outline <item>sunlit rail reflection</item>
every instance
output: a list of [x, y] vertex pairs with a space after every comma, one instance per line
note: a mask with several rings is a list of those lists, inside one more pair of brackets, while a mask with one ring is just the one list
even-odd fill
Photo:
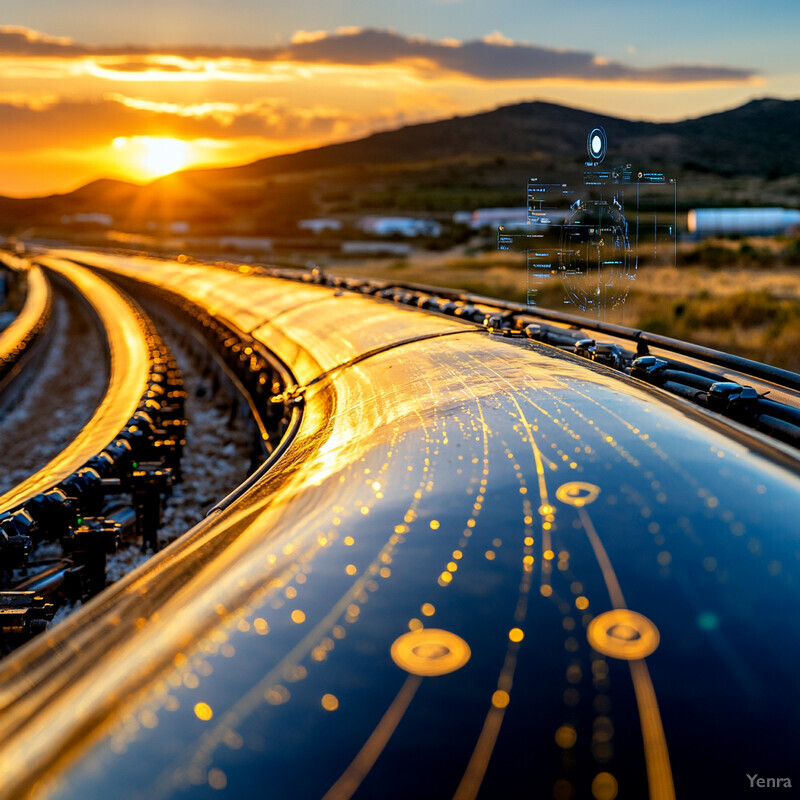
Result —
[[[789, 764], [798, 715], [789, 699], [798, 697], [798, 629], [789, 621], [798, 601], [797, 497], [800, 485], [796, 471], [742, 435], [708, 426], [703, 415], [644, 386], [534, 342], [502, 340], [463, 323], [316, 287], [220, 272], [207, 266], [95, 257], [108, 267], [174, 288], [240, 323], [294, 369], [305, 412], [299, 434], [265, 480], [134, 579], [92, 623], [103, 637], [113, 614], [141, 616], [141, 629], [110, 648], [106, 659], [87, 668], [0, 753], [0, 766], [25, 784], [11, 758], [27, 747], [28, 763], [44, 766], [40, 785], [59, 798], [99, 794], [155, 798], [226, 789], [239, 796], [310, 797], [491, 797], [523, 792], [541, 797], [691, 796], [699, 768], [723, 785], [733, 762], [768, 770]], [[50, 715], [72, 709], [78, 700], [90, 723], [67, 731], [75, 749], [64, 759], [46, 725]], [[182, 564], [182, 583], [156, 607], [148, 607], [148, 590], [170, 564]], [[11, 679], [6, 691], [7, 718], [21, 715], [23, 690]], [[227, 545], [205, 560], [202, 543], [216, 537]]]

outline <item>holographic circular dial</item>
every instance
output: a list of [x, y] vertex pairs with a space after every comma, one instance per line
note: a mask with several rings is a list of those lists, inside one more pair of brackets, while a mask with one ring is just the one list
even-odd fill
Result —
[[587, 140], [587, 151], [590, 158], [598, 163], [603, 161], [606, 155], [607, 139], [604, 129], [600, 127], [595, 127], [589, 134]]
[[636, 266], [627, 232], [627, 222], [619, 207], [604, 201], [594, 201], [577, 209], [561, 230], [558, 268], [569, 300], [582, 310], [616, 307], [626, 298], [630, 279], [635, 275]]

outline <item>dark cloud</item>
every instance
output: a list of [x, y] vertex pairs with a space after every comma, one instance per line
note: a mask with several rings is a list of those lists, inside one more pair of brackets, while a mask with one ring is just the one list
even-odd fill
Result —
[[87, 49], [74, 45], [65, 39], [50, 36], [28, 29], [15, 26], [0, 26], [0, 56], [20, 56], [67, 57], [87, 54]]
[[735, 68], [703, 66], [668, 66], [651, 69], [638, 69], [615, 62], [605, 62], [589, 52], [558, 50], [528, 44], [504, 43], [489, 41], [472, 41], [456, 46], [404, 37], [392, 32], [366, 29], [350, 34], [329, 36], [313, 41], [298, 43], [280, 52], [278, 58], [308, 63], [369, 64], [410, 61], [427, 63], [436, 68], [485, 80], [517, 80], [555, 78], [567, 78], [587, 80], [683, 82], [706, 81], [743, 81], [753, 76], [752, 72]]
[[[148, 68], [145, 56], [176, 56], [188, 59], [203, 58], [238, 58], [266, 64], [285, 61], [310, 64], [368, 65], [411, 62], [424, 71], [455, 73], [486, 81], [556, 79], [649, 82], [668, 84], [706, 82], [743, 82], [755, 76], [752, 70], [723, 66], [695, 65], [672, 65], [643, 69], [598, 59], [592, 52], [553, 49], [534, 45], [491, 41], [470, 41], [457, 46], [402, 35], [389, 31], [366, 29], [343, 32], [275, 48], [221, 48], [197, 46], [162, 47], [157, 50], [135, 46], [96, 48], [87, 47], [22, 29], [0, 27], [0, 56], [79, 57], [122, 58], [131, 60], [116, 67], [122, 71]], [[173, 71], [180, 68], [170, 64], [169, 69]], [[106, 64], [107, 68], [114, 69], [114, 64]]]
[[19, 152], [57, 146], [69, 149], [106, 145], [114, 138], [122, 136], [165, 136], [181, 138], [230, 139], [245, 137], [260, 137], [283, 140], [330, 137], [341, 123], [347, 123], [348, 119], [325, 113], [301, 112], [265, 105], [238, 113], [219, 115], [186, 116], [176, 113], [131, 107], [112, 98], [95, 101], [62, 101], [39, 108], [0, 103], [0, 149]]
[[121, 62], [116, 62], [111, 65], [110, 69], [115, 72], [126, 73], [143, 73], [151, 70], [155, 70], [159, 72], [176, 73], [182, 73], [187, 71], [186, 68], [176, 64], [162, 63], [153, 63], [152, 61], [142, 60], [135, 61], [131, 60], [126, 60]]

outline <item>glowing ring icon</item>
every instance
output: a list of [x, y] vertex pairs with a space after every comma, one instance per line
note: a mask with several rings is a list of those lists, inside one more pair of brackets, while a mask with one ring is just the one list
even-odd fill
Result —
[[556, 491], [556, 495], [557, 499], [566, 504], [577, 507], [581, 507], [592, 503], [596, 500], [600, 493], [600, 488], [596, 485], [584, 482], [568, 482], [559, 487]]
[[606, 155], [607, 143], [607, 139], [606, 134], [603, 128], [597, 127], [590, 132], [587, 138], [587, 151], [590, 158], [599, 163], [603, 161]]
[[443, 675], [458, 670], [468, 662], [471, 656], [471, 650], [465, 641], [455, 634], [444, 630], [431, 628], [427, 629], [423, 628], [400, 636], [393, 643], [390, 651], [392, 659], [402, 669], [413, 674], [426, 677]]
[[660, 635], [658, 629], [649, 619], [638, 613], [625, 609], [615, 609], [599, 615], [590, 622], [587, 628], [587, 638], [590, 646], [603, 655], [626, 660], [637, 660], [647, 657], [656, 650], [660, 642]]

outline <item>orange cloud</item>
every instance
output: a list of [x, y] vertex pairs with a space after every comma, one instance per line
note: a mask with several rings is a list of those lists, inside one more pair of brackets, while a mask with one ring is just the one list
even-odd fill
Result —
[[51, 146], [54, 140], [53, 131], [59, 130], [59, 144], [63, 147], [84, 147], [104, 143], [121, 135], [136, 136], [167, 136], [183, 138], [233, 138], [245, 136], [297, 135], [301, 127], [322, 136], [330, 134], [335, 120], [303, 119], [287, 111], [282, 117], [277, 111], [261, 110], [228, 115], [228, 119], [217, 113], [182, 113], [153, 105], [119, 102], [117, 98], [92, 101], [61, 101], [39, 108], [6, 104], [0, 105], [0, 144], [4, 149], [22, 151]]
[[[569, 79], [577, 81], [688, 84], [697, 82], [742, 83], [754, 78], [755, 71], [727, 66], [670, 64], [649, 68], [640, 68], [604, 59], [591, 52], [556, 49], [512, 41], [496, 31], [481, 39], [458, 44], [451, 40], [436, 42], [420, 37], [407, 37], [392, 31], [354, 28], [339, 29], [335, 34], [300, 31], [288, 45], [268, 48], [227, 48], [203, 46], [180, 46], [155, 49], [139, 46], [109, 47], [91, 47], [17, 27], [0, 27], [0, 57], [27, 58], [87, 58], [101, 60], [105, 70], [121, 72], [133, 72], [151, 70], [154, 57], [160, 62], [159, 69], [166, 72], [197, 71], [197, 66], [187, 62], [202, 60], [241, 60], [263, 65], [282, 63], [364, 66], [411, 63], [421, 74], [433, 75], [447, 73], [490, 82], [503, 81]], [[171, 61], [163, 61], [164, 57], [174, 57]]]
[[327, 140], [341, 138], [351, 132], [359, 133], [370, 127], [384, 125], [389, 121], [376, 116], [366, 119], [362, 116], [322, 107], [306, 109], [286, 107], [282, 104], [265, 100], [242, 105], [231, 103], [210, 103], [186, 105], [150, 101], [113, 94], [98, 100], [59, 100], [31, 105], [0, 101], [0, 149], [20, 152], [52, 147], [55, 139], [61, 148], [82, 148], [103, 145], [120, 136], [170, 137], [183, 139], [228, 140], [258, 138], [272, 140]]

